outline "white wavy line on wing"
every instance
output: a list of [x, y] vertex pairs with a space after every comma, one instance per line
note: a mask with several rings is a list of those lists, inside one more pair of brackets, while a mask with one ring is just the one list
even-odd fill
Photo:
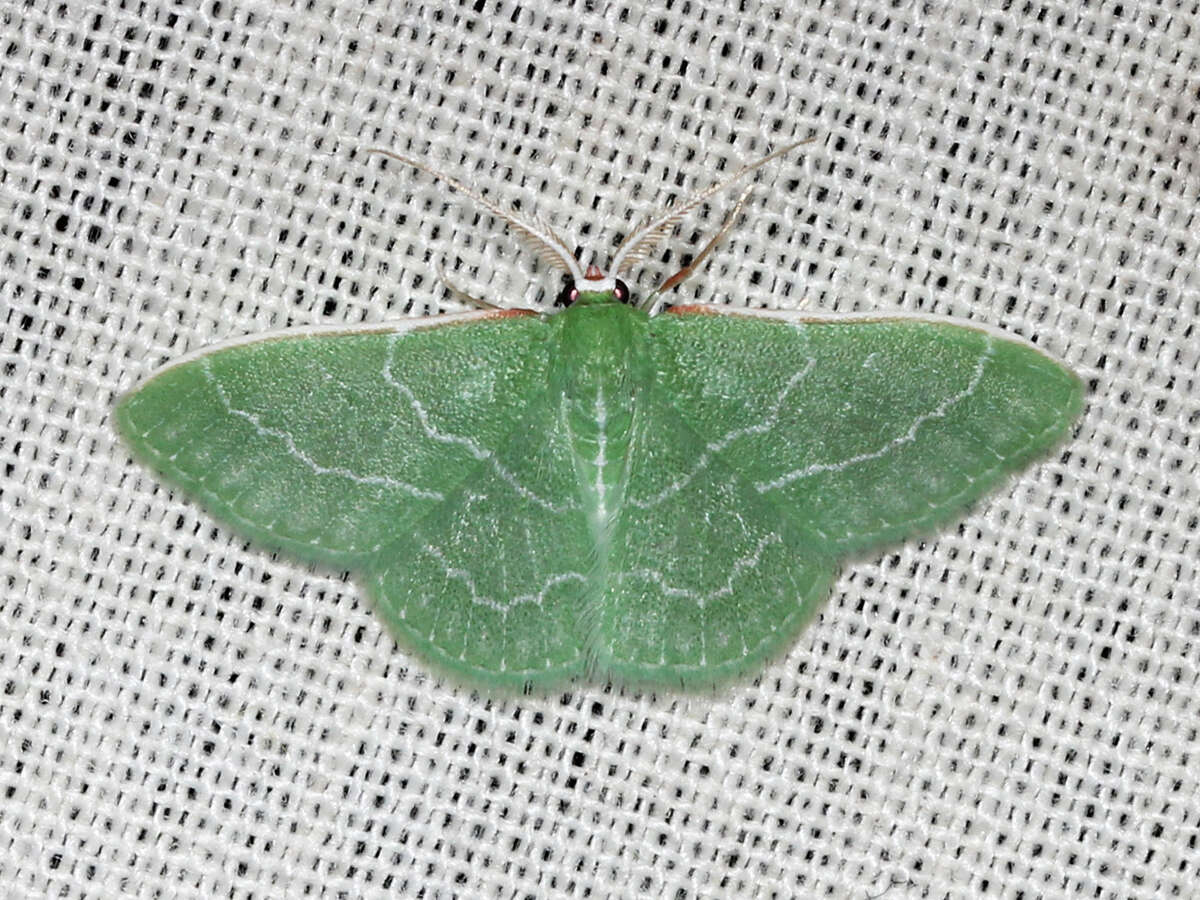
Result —
[[665, 595], [671, 597], [679, 597], [695, 600], [701, 609], [709, 602], [732, 594], [734, 590], [734, 582], [742, 575], [743, 571], [756, 568], [760, 561], [763, 549], [769, 544], [782, 543], [782, 538], [777, 534], [772, 533], [761, 538], [752, 552], [734, 562], [725, 584], [712, 592], [702, 593], [694, 589], [675, 587], [667, 584], [665, 576], [657, 570], [649, 569], [638, 569], [620, 573], [618, 577], [622, 580], [629, 578], [637, 578], [654, 582], [659, 585]]
[[758, 423], [734, 429], [718, 439], [707, 444], [704, 451], [698, 458], [692, 469], [688, 473], [648, 499], [630, 498], [630, 504], [642, 509], [648, 509], [664, 501], [674, 494], [684, 489], [711, 461], [712, 457], [734, 441], [748, 434], [760, 434], [768, 432], [778, 424], [779, 412], [786, 397], [794, 388], [811, 370], [816, 362], [810, 358], [802, 369], [794, 374], [778, 394], [768, 414]]
[[557, 585], [571, 581], [587, 582], [586, 576], [575, 571], [557, 573], [548, 577], [537, 592], [518, 595], [505, 603], [481, 594], [470, 571], [451, 564], [437, 547], [426, 545], [422, 549], [442, 566], [446, 577], [462, 582], [469, 592], [473, 603], [490, 608], [498, 612], [505, 613], [515, 606], [527, 603], [532, 603], [540, 607], [549, 591]]
[[917, 432], [925, 422], [942, 417], [954, 406], [972, 395], [981, 383], [986, 362], [991, 358], [994, 348], [992, 335], [986, 335], [985, 349], [977, 361], [975, 370], [967, 386], [962, 390], [946, 399], [933, 410], [917, 417], [906, 432], [894, 438], [876, 450], [862, 453], [834, 463], [816, 463], [787, 473], [769, 482], [758, 482], [753, 487], [761, 493], [780, 488], [795, 481], [826, 471], [842, 471], [852, 465], [882, 457], [897, 447], [915, 440]]
[[445, 498], [440, 492], [424, 489], [412, 484], [381, 475], [362, 475], [346, 468], [323, 466], [304, 453], [296, 444], [292, 435], [288, 432], [264, 425], [257, 415], [234, 407], [228, 395], [211, 369], [210, 357], [200, 357], [201, 370], [216, 392], [222, 404], [230, 415], [241, 417], [250, 423], [260, 435], [272, 437], [282, 442], [290, 455], [312, 470], [316, 475], [332, 475], [345, 478], [357, 484], [386, 487], [404, 491], [418, 498], [440, 501]]
[[558, 514], [576, 509], [578, 505], [574, 503], [555, 504], [527, 488], [498, 459], [495, 452], [462, 435], [441, 431], [430, 422], [428, 412], [409, 387], [395, 377], [392, 371], [392, 354], [398, 339], [393, 339], [390, 344], [383, 376], [387, 382], [407, 399], [421, 426], [429, 438], [442, 443], [455, 444], [462, 447], [477, 460], [489, 462], [495, 470], [518, 494], [552, 512]]

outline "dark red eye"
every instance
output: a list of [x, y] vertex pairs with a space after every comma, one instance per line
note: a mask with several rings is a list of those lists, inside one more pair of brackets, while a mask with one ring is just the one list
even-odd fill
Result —
[[554, 304], [557, 307], [564, 307], [568, 306], [578, 298], [579, 293], [573, 281], [565, 284], [560, 292], [555, 299]]
[[627, 301], [630, 296], [628, 286], [622, 281], [618, 279], [615, 281], [614, 294], [617, 300], [624, 302]]

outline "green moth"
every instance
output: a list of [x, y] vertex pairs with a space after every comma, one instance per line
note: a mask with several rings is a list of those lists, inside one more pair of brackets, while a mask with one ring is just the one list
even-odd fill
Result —
[[448, 183], [502, 217], [568, 276], [563, 310], [492, 309], [383, 326], [309, 328], [235, 341], [171, 363], [119, 402], [116, 425], [138, 458], [242, 535], [305, 560], [356, 573], [400, 642], [429, 663], [483, 687], [552, 688], [582, 677], [648, 686], [704, 687], [756, 670], [788, 646], [829, 595], [840, 562], [942, 524], [1064, 438], [1082, 407], [1080, 379], [1031, 345], [983, 327], [909, 315], [835, 316], [683, 305], [654, 314], [660, 294], [695, 268], [734, 221], [746, 195], [694, 262], [637, 305], [619, 275], [640, 260], [693, 208], [789, 147], [749, 166], [634, 230], [615, 253], [610, 275], [580, 265], [566, 243], [538, 220], [518, 218], [417, 161], [395, 157]]

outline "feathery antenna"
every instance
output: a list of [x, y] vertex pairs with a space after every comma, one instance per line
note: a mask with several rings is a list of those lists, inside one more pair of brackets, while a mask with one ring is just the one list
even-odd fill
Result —
[[801, 145], [816, 139], [810, 138], [783, 147], [754, 162], [744, 166], [724, 180], [701, 191], [677, 206], [670, 207], [628, 235], [618, 248], [611, 267], [611, 273], [615, 277], [627, 272], [630, 267], [645, 259], [668, 232], [686, 215], [714, 195], [724, 190], [743, 177], [759, 169], [771, 161]]
[[420, 170], [460, 192], [510, 225], [522, 239], [528, 243], [542, 261], [570, 275], [572, 279], [582, 280], [584, 276], [583, 270], [566, 243], [544, 223], [536, 218], [526, 220], [488, 200], [458, 180], [434, 169], [421, 161], [379, 148], [370, 148], [365, 152], [381, 155]]

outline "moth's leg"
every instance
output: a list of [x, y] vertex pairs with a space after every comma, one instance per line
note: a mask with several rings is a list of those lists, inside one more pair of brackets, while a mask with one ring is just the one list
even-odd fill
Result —
[[460, 302], [466, 305], [484, 309], [501, 310], [506, 308], [466, 293], [448, 279], [440, 263], [437, 267], [437, 274], [444, 287]]
[[673, 289], [693, 273], [713, 250], [726, 236], [738, 218], [740, 213], [754, 186], [753, 184], [743, 191], [729, 215], [727, 215], [718, 231], [707, 243], [697, 256], [687, 265], [668, 278], [657, 288], [649, 294], [641, 304], [642, 308], [650, 308], [661, 294]]

